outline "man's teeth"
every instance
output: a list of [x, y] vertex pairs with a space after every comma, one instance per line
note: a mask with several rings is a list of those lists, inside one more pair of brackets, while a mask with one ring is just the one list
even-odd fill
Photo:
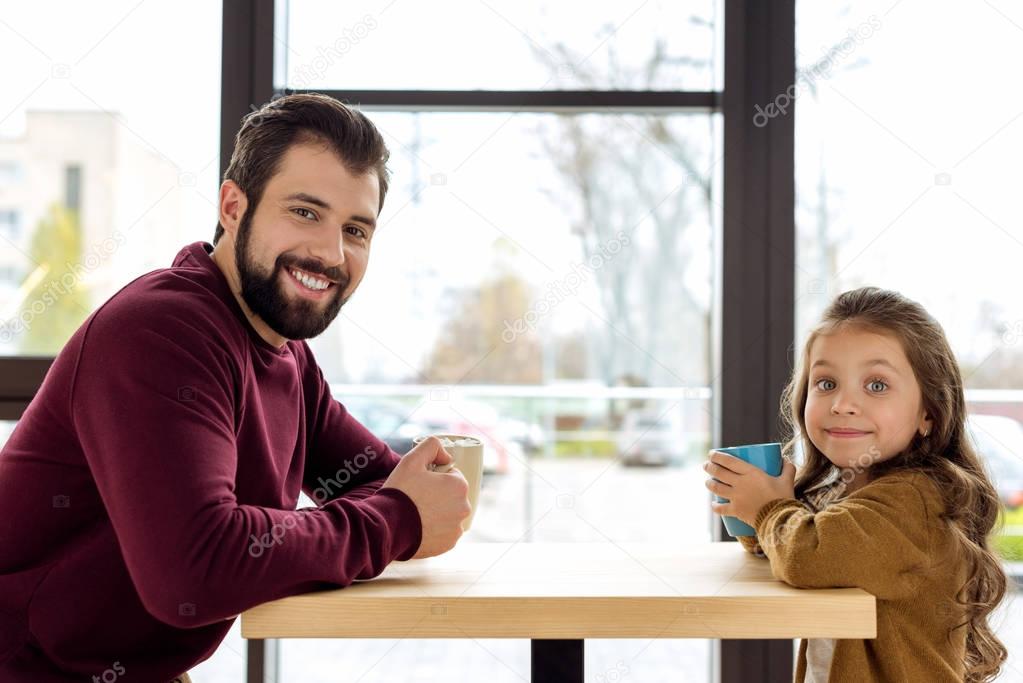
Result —
[[290, 271], [292, 275], [310, 289], [319, 290], [326, 289], [330, 284], [329, 282], [321, 280], [308, 276], [301, 272], [296, 270]]

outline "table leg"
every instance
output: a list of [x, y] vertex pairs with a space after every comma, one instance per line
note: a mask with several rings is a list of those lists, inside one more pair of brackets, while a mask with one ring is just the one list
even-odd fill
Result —
[[247, 653], [246, 660], [246, 683], [276, 683], [279, 679], [279, 641], [275, 639], [268, 640], [256, 639], [246, 639], [246, 646]]
[[720, 674], [719, 683], [792, 683], [794, 667], [794, 644], [792, 640], [719, 640], [718, 661]]
[[584, 640], [541, 640], [533, 639], [531, 643], [531, 683], [584, 683]]

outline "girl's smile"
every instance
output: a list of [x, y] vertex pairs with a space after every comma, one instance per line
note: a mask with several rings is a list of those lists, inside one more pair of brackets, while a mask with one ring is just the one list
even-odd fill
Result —
[[826, 433], [833, 438], [840, 438], [844, 439], [853, 438], [861, 438], [872, 433], [867, 431], [838, 428], [833, 428], [831, 429], [825, 429]]
[[807, 434], [816, 447], [837, 467], [859, 471], [857, 485], [866, 478], [868, 466], [895, 457], [910, 444], [916, 433], [924, 434], [930, 429], [930, 420], [924, 413], [921, 390], [901, 343], [892, 335], [853, 325], [842, 325], [817, 337], [810, 348], [807, 396], [804, 414]]

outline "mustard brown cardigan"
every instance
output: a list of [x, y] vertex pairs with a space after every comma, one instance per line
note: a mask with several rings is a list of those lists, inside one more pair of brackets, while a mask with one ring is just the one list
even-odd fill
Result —
[[[948, 640], [949, 630], [963, 619], [954, 599], [967, 577], [967, 570], [957, 558], [952, 538], [942, 517], [944, 505], [935, 483], [926, 474], [901, 472], [884, 475], [816, 512], [813, 503], [784, 498], [767, 503], [754, 519], [757, 536], [739, 538], [746, 550], [769, 559], [774, 577], [797, 588], [858, 587], [877, 597], [877, 639], [837, 639], [831, 664], [829, 683], [861, 683], [866, 681], [938, 683], [963, 681], [966, 627], [956, 629]], [[795, 682], [805, 681], [807, 641], [800, 642]]]

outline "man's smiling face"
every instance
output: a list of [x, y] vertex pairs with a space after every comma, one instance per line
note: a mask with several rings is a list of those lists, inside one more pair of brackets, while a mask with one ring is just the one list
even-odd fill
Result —
[[249, 204], [238, 224], [234, 247], [234, 260], [241, 297], [252, 313], [282, 339], [270, 342], [312, 338], [322, 333], [334, 319], [362, 280], [366, 268], [379, 205], [379, 185], [376, 173], [354, 176], [327, 146], [318, 142], [303, 142], [291, 146], [283, 156], [276, 173], [268, 182], [255, 210]]

